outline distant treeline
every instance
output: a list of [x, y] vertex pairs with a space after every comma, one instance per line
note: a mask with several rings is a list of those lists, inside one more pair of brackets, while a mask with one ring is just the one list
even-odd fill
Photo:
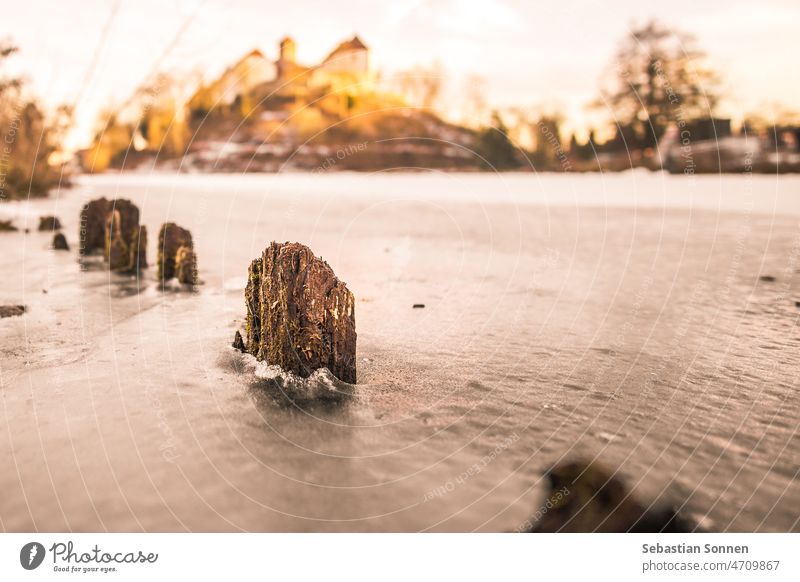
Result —
[[[705, 65], [705, 54], [699, 50], [693, 37], [655, 22], [651, 22], [634, 30], [623, 41], [606, 74], [597, 99], [590, 107], [603, 112], [612, 122], [613, 133], [610, 138], [598, 139], [593, 129], [586, 140], [579, 140], [574, 133], [568, 138], [561, 133], [561, 117], [557, 114], [542, 115], [533, 119], [517, 111], [510, 129], [499, 114], [494, 114], [491, 126], [483, 130], [478, 141], [479, 149], [493, 167], [509, 169], [533, 168], [546, 171], [614, 171], [637, 167], [667, 170], [674, 173], [707, 173], [749, 171], [762, 172], [800, 172], [800, 124], [790, 118], [778, 123], [766, 121], [762, 115], [754, 114], [747, 117], [737, 132], [732, 131], [731, 120], [717, 117], [717, 105], [720, 99], [720, 76]], [[512, 145], [512, 141], [520, 142], [526, 130], [533, 145], [526, 148]]]

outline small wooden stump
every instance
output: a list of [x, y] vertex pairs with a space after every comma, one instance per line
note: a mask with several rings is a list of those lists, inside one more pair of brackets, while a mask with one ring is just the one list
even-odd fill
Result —
[[106, 220], [105, 235], [105, 257], [112, 271], [132, 272], [147, 267], [146, 254], [146, 228], [139, 225], [139, 208], [128, 200], [120, 199], [109, 204], [109, 213]]
[[159, 230], [158, 241], [157, 266], [158, 271], [157, 276], [163, 283], [177, 276], [177, 253], [183, 246], [189, 250], [193, 250], [193, 243], [192, 236], [189, 230], [183, 228], [174, 223], [164, 223]]
[[0, 305], [0, 318], [4, 318], [20, 316], [26, 312], [27, 308], [23, 305]]
[[39, 218], [39, 222], [38, 231], [49, 231], [60, 230], [62, 227], [60, 221], [57, 217], [53, 216], [43, 216]]
[[596, 462], [579, 461], [563, 462], [552, 468], [547, 475], [550, 486], [545, 502], [539, 507], [527, 531], [544, 533], [567, 532], [579, 533], [600, 532], [672, 533], [693, 531], [695, 526], [670, 507], [654, 507], [650, 504], [640, 502], [615, 473]]
[[339, 379], [352, 384], [356, 384], [356, 333], [353, 295], [335, 275], [327, 263], [314, 255], [308, 247], [298, 243], [273, 243], [250, 265], [245, 297], [248, 312], [246, 320], [247, 351], [258, 359], [305, 378], [317, 369], [326, 368]]
[[246, 347], [243, 339], [238, 329], [235, 333], [234, 342], [233, 340], [232, 347], [235, 349], [243, 353], [247, 353]]
[[53, 239], [52, 246], [54, 250], [58, 250], [69, 251], [69, 246], [65, 237], [66, 236], [62, 233], [59, 232], [54, 235]]
[[16, 226], [14, 226], [12, 220], [0, 220], [0, 232], [15, 232], [18, 230]]
[[80, 218], [79, 243], [79, 247], [81, 255], [91, 254], [97, 252], [104, 252], [106, 235], [105, 231], [110, 207], [110, 202], [105, 198], [100, 198], [89, 202], [82, 207]]

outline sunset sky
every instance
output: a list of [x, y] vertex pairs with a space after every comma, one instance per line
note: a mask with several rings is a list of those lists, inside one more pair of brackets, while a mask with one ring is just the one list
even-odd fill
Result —
[[800, 88], [793, 60], [800, 52], [800, 37], [795, 30], [800, 19], [800, 3], [795, 0], [774, 0], [762, 3], [740, 0], [698, 2], [685, 0], [656, 3], [627, 0], [596, 2], [565, 0], [556, 3], [515, 0], [415, 0], [383, 2], [363, 0], [273, 2], [268, 0], [29, 0], [25, 2], [1, 0], [0, 36], [12, 39], [21, 49], [12, 67], [29, 78], [32, 90], [49, 105], [77, 102], [78, 124], [70, 140], [75, 147], [86, 143], [101, 107], [121, 102], [154, 71], [182, 74], [198, 70], [211, 77], [254, 47], [276, 57], [278, 40], [289, 33], [297, 42], [300, 62], [317, 63], [339, 42], [357, 33], [372, 49], [374, 67], [389, 73], [439, 61], [446, 72], [451, 93], [458, 90], [470, 74], [485, 78], [489, 105], [498, 107], [517, 106], [560, 111], [569, 121], [568, 128], [581, 129], [602, 119], [602, 112], [590, 112], [586, 106], [596, 95], [601, 76], [630, 27], [656, 17], [668, 26], [692, 32], [708, 55], [710, 64], [722, 74], [726, 99], [722, 106], [723, 115], [760, 110], [768, 117], [779, 110], [800, 110]]

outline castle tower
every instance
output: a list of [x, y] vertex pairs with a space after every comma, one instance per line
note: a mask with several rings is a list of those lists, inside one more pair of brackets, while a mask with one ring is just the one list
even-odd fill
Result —
[[292, 38], [287, 36], [280, 43], [280, 61], [287, 63], [292, 63], [292, 64], [296, 62], [296, 43]]

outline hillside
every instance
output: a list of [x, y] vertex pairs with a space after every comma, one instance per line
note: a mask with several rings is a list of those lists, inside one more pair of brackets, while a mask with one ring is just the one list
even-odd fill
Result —
[[343, 119], [326, 114], [317, 107], [310, 106], [294, 111], [264, 111], [242, 120], [223, 115], [208, 117], [192, 125], [192, 137], [185, 154], [162, 162], [190, 171], [229, 171], [233, 172], [262, 171], [272, 172], [296, 170], [313, 171], [368, 171], [392, 168], [412, 169], [416, 168], [467, 169], [477, 167], [476, 159], [471, 152], [475, 137], [472, 131], [443, 122], [434, 114], [406, 107], [393, 107], [356, 114]]
[[[139, 103], [126, 124], [118, 120], [125, 116], [114, 116], [81, 158], [86, 171], [102, 171], [106, 168], [166, 167], [189, 171], [270, 172], [297, 170], [309, 171], [374, 170], [393, 168], [478, 169], [480, 158], [471, 153], [478, 140], [474, 131], [445, 122], [428, 108], [412, 107], [405, 98], [383, 84], [369, 65], [369, 48], [356, 36], [337, 45], [322, 62], [308, 67], [297, 62], [295, 42], [287, 37], [280, 42], [278, 59], [271, 60], [258, 50], [251, 51], [213, 80], [195, 87], [189, 99], [179, 99], [163, 79], [131, 101]], [[430, 80], [415, 78], [410, 80], [418, 91], [425, 91]]]

